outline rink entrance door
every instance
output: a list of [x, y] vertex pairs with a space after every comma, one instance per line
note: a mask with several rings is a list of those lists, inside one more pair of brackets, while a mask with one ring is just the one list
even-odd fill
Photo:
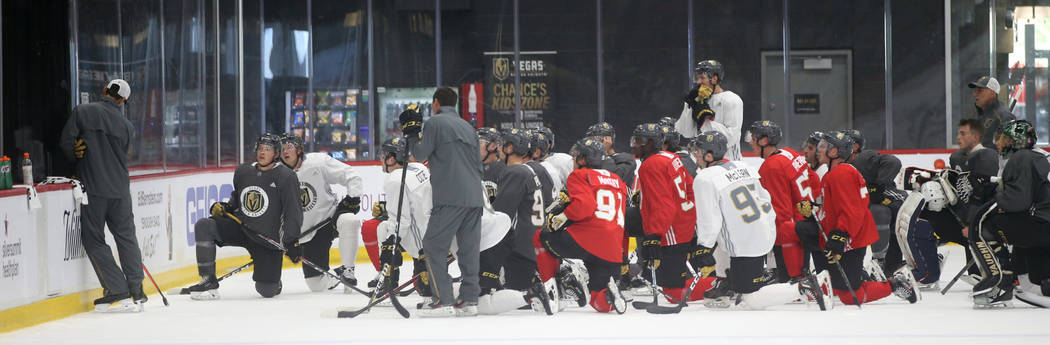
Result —
[[[789, 117], [789, 132], [782, 142], [788, 146], [797, 147], [808, 134], [816, 130], [852, 128], [852, 113], [851, 52], [847, 50], [818, 50], [809, 51], [791, 51], [790, 68], [791, 92], [787, 106], [791, 109]], [[783, 55], [781, 51], [762, 52], [762, 118], [782, 123], [784, 119], [784, 107]]]

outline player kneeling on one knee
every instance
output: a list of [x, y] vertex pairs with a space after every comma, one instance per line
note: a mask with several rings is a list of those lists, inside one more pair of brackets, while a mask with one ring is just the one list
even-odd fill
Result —
[[298, 261], [301, 251], [298, 241], [303, 214], [300, 205], [299, 182], [294, 172], [278, 161], [277, 156], [281, 140], [277, 135], [267, 134], [259, 138], [256, 144], [257, 161], [239, 166], [234, 172], [233, 193], [228, 202], [216, 202], [210, 207], [211, 217], [199, 220], [195, 225], [196, 253], [199, 274], [203, 280], [188, 288], [193, 299], [218, 299], [217, 289], [219, 284], [215, 276], [216, 246], [234, 246], [246, 248], [254, 263], [253, 279], [260, 295], [267, 298], [275, 296], [281, 292], [282, 249], [294, 261]]
[[582, 295], [583, 291], [571, 285], [581, 284], [580, 279], [568, 272], [558, 270], [561, 259], [569, 258], [582, 259], [588, 273], [587, 286], [591, 307], [600, 312], [616, 311], [623, 314], [626, 310], [626, 302], [619, 292], [614, 276], [618, 276], [622, 259], [623, 220], [626, 202], [626, 187], [620, 178], [608, 171], [600, 169], [605, 150], [598, 138], [583, 138], [575, 144], [570, 153], [574, 160], [575, 169], [568, 177], [565, 190], [559, 192], [558, 198], [549, 210], [544, 230], [537, 230], [535, 238], [538, 268], [542, 281], [558, 275], [567, 274], [558, 278], [559, 284], [565, 284], [561, 290]]

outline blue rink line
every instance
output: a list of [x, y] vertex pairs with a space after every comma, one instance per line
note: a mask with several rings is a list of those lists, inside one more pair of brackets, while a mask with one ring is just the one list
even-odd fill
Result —
[[[765, 335], [717, 336], [707, 335], [685, 336], [657, 336], [557, 337], [546, 338], [540, 337], [475, 338], [457, 338], [453, 339], [425, 338], [400, 339], [386, 338], [331, 340], [252, 341], [234, 342], [192, 342], [192, 344], [211, 345], [233, 345], [266, 344], [278, 345], [291, 344], [411, 344], [417, 343], [434, 344], [491, 343], [528, 343], [535, 344], [553, 342], [557, 344], [579, 342], [613, 342], [636, 341], [689, 341], [702, 340], [706, 342], [717, 341], [752, 341], [761, 340], [776, 343], [821, 339], [833, 340], [842, 339], [851, 341], [896, 340], [936, 340], [940, 341], [953, 340], [962, 340], [978, 338], [996, 338], [1002, 340], [1021, 338], [1039, 338], [1050, 341], [1050, 333], [1038, 334], [910, 334], [906, 335], [884, 334], [873, 335], [869, 334], [820, 335], [814, 336], [788, 335]], [[176, 343], [149, 343], [159, 345], [186, 345], [186, 341]]]

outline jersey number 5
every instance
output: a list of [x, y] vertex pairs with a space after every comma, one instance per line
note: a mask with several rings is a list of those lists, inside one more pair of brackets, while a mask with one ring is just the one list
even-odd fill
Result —
[[805, 171], [794, 181], [799, 189], [801, 198], [804, 200], [814, 201], [812, 190], [808, 185], [808, 175]]
[[674, 179], [674, 183], [680, 199], [684, 201], [680, 203], [682, 211], [689, 211], [694, 207], [694, 203], [687, 198], [685, 190], [686, 186], [682, 176], [679, 176]]

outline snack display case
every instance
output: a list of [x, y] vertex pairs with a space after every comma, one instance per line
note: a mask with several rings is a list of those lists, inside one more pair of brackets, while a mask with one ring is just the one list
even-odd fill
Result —
[[361, 109], [361, 90], [357, 89], [314, 90], [314, 107], [310, 110], [307, 99], [308, 91], [286, 91], [286, 130], [303, 138], [306, 146], [316, 152], [324, 152], [341, 161], [369, 160], [368, 147], [370, 138], [367, 119], [359, 120], [359, 109]]

